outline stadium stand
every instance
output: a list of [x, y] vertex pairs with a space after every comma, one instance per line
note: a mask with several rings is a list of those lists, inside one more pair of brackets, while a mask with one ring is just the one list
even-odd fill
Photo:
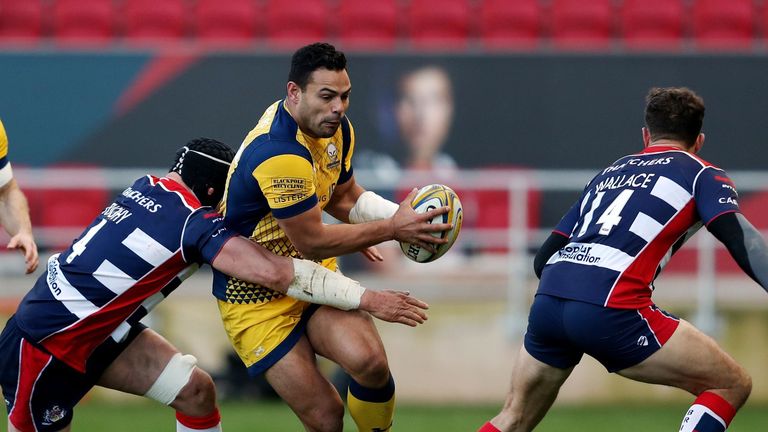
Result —
[[123, 7], [125, 26], [126, 40], [131, 43], [146, 44], [161, 42], [177, 41], [186, 35], [187, 18], [190, 12], [186, 7], [188, 5], [182, 0], [125, 0]]
[[245, 44], [252, 43], [256, 40], [257, 32], [257, 24], [259, 13], [256, 2], [252, 0], [229, 0], [225, 1], [215, 0], [199, 0], [195, 6], [195, 33], [198, 39], [206, 43], [237, 44]]
[[68, 45], [92, 45], [101, 46], [110, 43], [114, 36], [116, 18], [114, 8], [111, 0], [58, 0], [53, 3], [52, 13], [53, 23], [53, 35], [57, 43]]
[[398, 47], [443, 51], [469, 50], [506, 51], [546, 49], [588, 51], [602, 51], [618, 49], [665, 52], [687, 50], [716, 51], [764, 49], [768, 25], [768, 8], [763, 0], [380, 0], [372, 2], [358, 0], [161, 0], [0, 0], [0, 44], [108, 45], [121, 43], [151, 45], [158, 42], [174, 42], [245, 46], [288, 49], [316, 40], [332, 40], [344, 48], [390, 51]]
[[634, 50], [674, 51], [682, 48], [683, 42], [685, 11], [683, 0], [625, 0], [622, 4], [620, 14], [620, 33], [625, 47]]
[[[315, 41], [328, 39], [330, 35], [328, 23], [332, 21], [330, 6], [326, 0], [296, 0], [289, 2], [282, 0], [267, 0], [265, 13], [266, 37], [269, 44], [277, 48], [292, 49]], [[295, 13], [298, 9], [302, 13]]]
[[480, 40], [483, 47], [490, 50], [528, 50], [537, 48], [540, 43], [543, 24], [543, 9], [537, 0], [519, 0], [515, 1], [499, 0], [485, 0], [480, 3], [478, 16], [479, 20], [478, 27]]
[[2, 0], [0, 3], [0, 38], [3, 42], [22, 43], [36, 43], [43, 32], [43, 3], [39, 0]]
[[751, 48], [753, 43], [755, 22], [755, 5], [752, 0], [696, 0], [692, 5], [693, 27], [693, 34], [695, 42], [698, 48], [709, 50], [741, 50]]
[[553, 43], [556, 48], [571, 50], [590, 50], [599, 49], [603, 50], [609, 48], [613, 39], [614, 10], [611, 0], [553, 0], [551, 8], [552, 34]]
[[384, 50], [391, 50], [396, 44], [398, 33], [398, 5], [395, 0], [381, 0], [374, 2], [363, 2], [356, 0], [341, 0], [338, 9], [339, 22], [338, 35], [343, 48], [366, 48]]
[[407, 10], [408, 28], [407, 32], [411, 45], [421, 49], [460, 50], [466, 48], [469, 42], [471, 13], [469, 1], [463, 0], [411, 0]]

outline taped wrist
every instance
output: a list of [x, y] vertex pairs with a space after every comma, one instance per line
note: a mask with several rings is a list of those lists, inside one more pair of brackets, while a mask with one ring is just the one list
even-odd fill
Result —
[[394, 215], [399, 207], [397, 204], [382, 197], [371, 191], [365, 191], [358, 199], [353, 207], [350, 211], [349, 216], [350, 223], [356, 224], [386, 219]]
[[343, 310], [349, 310], [358, 308], [365, 289], [357, 282], [339, 273], [331, 271], [311, 261], [297, 259], [293, 259], [294, 265], [294, 278], [287, 290], [287, 295], [303, 301], [330, 306]]

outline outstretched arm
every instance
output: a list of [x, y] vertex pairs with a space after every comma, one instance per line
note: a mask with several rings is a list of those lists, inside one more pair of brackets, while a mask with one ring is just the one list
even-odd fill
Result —
[[2, 225], [11, 237], [7, 247], [9, 249], [19, 249], [24, 253], [26, 265], [26, 273], [31, 273], [37, 268], [39, 259], [37, 247], [33, 237], [27, 201], [24, 195], [18, 186], [15, 179], [11, 179], [7, 184], [0, 188], [0, 225]]
[[358, 282], [309, 261], [274, 255], [261, 246], [243, 237], [236, 236], [227, 241], [211, 264], [216, 269], [226, 274], [251, 283], [255, 283], [304, 301], [331, 306], [344, 310], [357, 309], [363, 310], [382, 320], [413, 326], [423, 323], [427, 318], [425, 311], [429, 305], [401, 291], [376, 291], [362, 287]]
[[768, 292], [768, 247], [763, 237], [756, 229], [741, 213], [732, 212], [719, 215], [707, 225], [708, 230], [720, 241], [724, 244], [741, 269]]

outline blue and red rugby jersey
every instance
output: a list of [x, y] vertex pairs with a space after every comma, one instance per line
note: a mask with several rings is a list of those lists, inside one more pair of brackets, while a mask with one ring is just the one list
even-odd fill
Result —
[[724, 171], [694, 155], [671, 146], [650, 146], [640, 153], [623, 157], [599, 173], [587, 184], [581, 197], [562, 219], [554, 231], [569, 238], [569, 243], [550, 258], [543, 270], [538, 293], [587, 302], [613, 308], [636, 309], [652, 305], [653, 281], [674, 252], [704, 224], [727, 212], [739, 212], [736, 188]]
[[209, 207], [203, 207], [192, 193], [171, 179], [146, 176], [137, 181], [108, 206], [67, 250], [50, 258], [46, 270], [23, 299], [15, 315], [17, 323], [24, 336], [76, 370], [84, 372], [87, 359], [95, 349], [110, 336], [118, 341], [126, 336], [131, 324], [141, 319], [203, 263], [211, 263], [228, 239], [235, 235], [225, 228], [221, 215]]

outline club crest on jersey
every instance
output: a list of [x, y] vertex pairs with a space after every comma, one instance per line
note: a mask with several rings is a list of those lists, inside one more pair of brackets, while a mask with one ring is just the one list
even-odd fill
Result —
[[67, 415], [67, 411], [59, 407], [58, 405], [54, 405], [53, 407], [44, 411], [44, 414], [42, 424], [47, 426], [57, 422], [62, 419]]
[[330, 161], [326, 166], [327, 169], [331, 169], [334, 168], [340, 164], [338, 150], [334, 143], [330, 142], [326, 148], [326, 152], [328, 157]]

